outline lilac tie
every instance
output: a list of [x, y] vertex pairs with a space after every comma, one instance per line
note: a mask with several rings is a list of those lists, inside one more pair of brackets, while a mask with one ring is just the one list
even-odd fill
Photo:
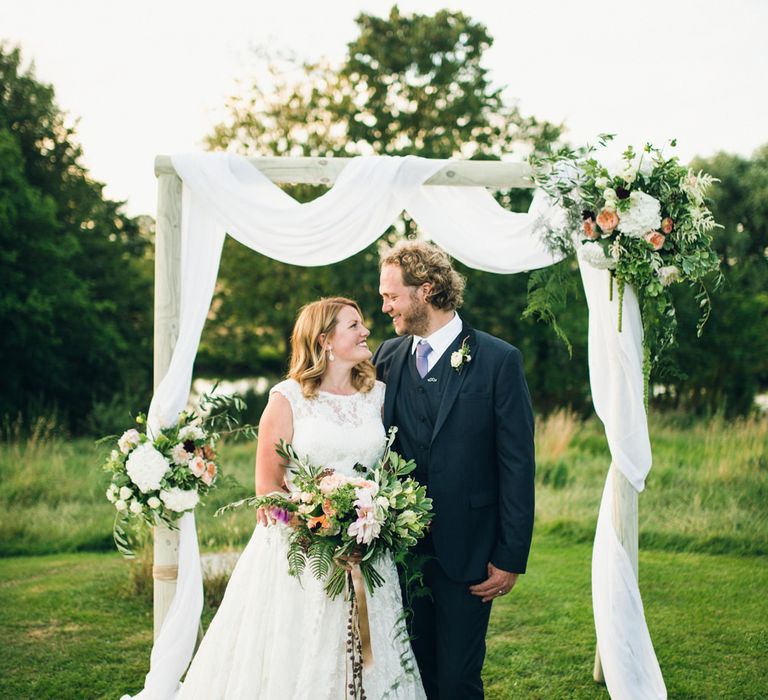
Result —
[[420, 340], [416, 347], [416, 368], [421, 378], [424, 378], [428, 372], [428, 355], [432, 352], [432, 348], [426, 340]]

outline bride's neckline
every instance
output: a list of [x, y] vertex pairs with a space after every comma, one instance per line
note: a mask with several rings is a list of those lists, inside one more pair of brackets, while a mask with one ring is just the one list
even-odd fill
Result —
[[360, 393], [358, 390], [350, 394], [341, 394], [328, 391], [324, 390], [318, 389], [318, 394], [324, 394], [330, 396], [345, 398], [352, 397], [359, 395]]

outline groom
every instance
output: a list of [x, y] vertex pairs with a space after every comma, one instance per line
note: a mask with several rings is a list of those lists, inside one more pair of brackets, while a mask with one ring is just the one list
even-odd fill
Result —
[[384, 342], [373, 357], [379, 379], [387, 382], [383, 423], [399, 427], [394, 449], [418, 464], [413, 477], [426, 486], [435, 508], [431, 532], [421, 546], [421, 552], [432, 556], [423, 574], [432, 596], [414, 599], [411, 627], [412, 643], [429, 700], [466, 700], [483, 697], [481, 674], [485, 653], [485, 638], [493, 599], [508, 594], [525, 569], [530, 546], [534, 511], [534, 471], [533, 416], [519, 350], [503, 341], [468, 326], [455, 312], [463, 302], [464, 279], [453, 269], [447, 253], [425, 242], [407, 240], [383, 254], [380, 263], [380, 293], [383, 300], [382, 311], [390, 316], [398, 337]]

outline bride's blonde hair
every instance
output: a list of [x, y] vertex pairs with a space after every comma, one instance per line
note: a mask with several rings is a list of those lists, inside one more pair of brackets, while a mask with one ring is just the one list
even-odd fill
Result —
[[[303, 395], [307, 398], [317, 397], [319, 386], [328, 366], [328, 358], [319, 337], [324, 334], [328, 337], [336, 327], [338, 314], [346, 306], [352, 307], [362, 316], [361, 310], [356, 301], [342, 297], [321, 298], [300, 308], [293, 330], [291, 340], [291, 355], [288, 376], [300, 383]], [[374, 366], [369, 359], [354, 366], [351, 371], [351, 381], [356, 390], [366, 393], [374, 387], [376, 378]]]

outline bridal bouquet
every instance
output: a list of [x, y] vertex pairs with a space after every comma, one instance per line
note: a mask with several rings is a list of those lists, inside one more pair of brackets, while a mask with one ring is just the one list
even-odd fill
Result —
[[[564, 149], [546, 158], [531, 158], [535, 182], [565, 211], [566, 229], [547, 228], [545, 237], [551, 247], [567, 253], [575, 248], [580, 259], [594, 267], [610, 271], [610, 295], [616, 285], [619, 301], [619, 331], [621, 327], [621, 303], [625, 285], [632, 285], [641, 303], [647, 350], [652, 347], [656, 354], [673, 342], [676, 328], [674, 307], [670, 287], [673, 283], [687, 282], [700, 288], [697, 296], [702, 312], [698, 328], [700, 332], [709, 314], [709, 297], [704, 283], [705, 277], [718, 271], [719, 260], [712, 247], [711, 232], [718, 226], [706, 204], [707, 191], [715, 179], [701, 171], [697, 173], [680, 164], [677, 157], [666, 158], [660, 150], [648, 144], [638, 153], [630, 146], [617, 166], [607, 166], [596, 158], [592, 147], [578, 151]], [[603, 147], [613, 136], [601, 135], [598, 139]]]
[[426, 488], [407, 475], [415, 469], [415, 462], [405, 460], [390, 448], [397, 428], [391, 428], [383, 454], [372, 469], [356, 466], [357, 475], [347, 476], [321, 466], [312, 465], [298, 456], [291, 445], [282, 441], [276, 451], [287, 460], [292, 476], [293, 491], [249, 498], [224, 506], [217, 513], [243, 505], [266, 508], [274, 519], [291, 527], [288, 561], [289, 574], [300, 577], [308, 564], [314, 576], [325, 583], [325, 590], [332, 599], [345, 589], [350, 562], [359, 558], [359, 569], [369, 592], [384, 582], [374, 565], [376, 561], [386, 550], [396, 554], [406, 551], [425, 535], [431, 519], [432, 500], [426, 497]]
[[[172, 528], [175, 522], [184, 512], [192, 511], [203, 497], [216, 485], [220, 478], [220, 468], [217, 460], [216, 445], [223, 434], [244, 433], [247, 437], [255, 438], [255, 429], [251, 425], [238, 426], [231, 412], [244, 410], [246, 404], [237, 396], [216, 396], [207, 393], [201, 400], [200, 407], [206, 414], [200, 417], [194, 412], [181, 412], [175, 425], [161, 428], [157, 435], [151, 436], [146, 431], [146, 415], [140, 414], [136, 417], [137, 428], [126, 430], [117, 441], [117, 449], [112, 450], [102, 468], [112, 476], [105, 495], [117, 510], [113, 528], [113, 537], [118, 550], [125, 555], [132, 555], [125, 527], [132, 519], [151, 526], [163, 523]], [[108, 436], [101, 441], [114, 439]]]

